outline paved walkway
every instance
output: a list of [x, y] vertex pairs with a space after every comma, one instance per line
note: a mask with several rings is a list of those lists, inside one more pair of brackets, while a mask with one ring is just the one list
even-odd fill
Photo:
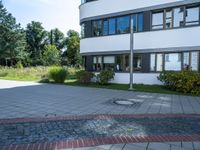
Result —
[[[59, 85], [42, 84], [30, 82], [21, 82], [0, 80], [0, 119], [45, 117], [67, 116], [72, 115], [79, 115], [112, 114], [196, 114], [200, 115], [200, 97], [196, 97], [172, 95], [160, 94], [147, 93], [123, 91], [112, 90], [91, 88], [76, 87]], [[177, 149], [184, 149], [200, 150], [200, 143], [194, 141], [192, 142], [161, 143], [148, 143], [124, 144], [100, 146], [101, 147], [84, 148], [87, 149], [93, 149], [108, 150], [106, 149], [119, 150], [134, 149], [138, 150], [143, 149], [156, 150], [160, 148], [170, 150]], [[136, 105], [116, 105], [113, 101], [117, 99], [133, 101]]]

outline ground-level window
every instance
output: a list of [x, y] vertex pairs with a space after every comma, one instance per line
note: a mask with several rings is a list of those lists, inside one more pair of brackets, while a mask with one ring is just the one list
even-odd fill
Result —
[[157, 66], [156, 67], [156, 71], [163, 71], [163, 54], [157, 54], [156, 62]]
[[190, 63], [191, 61], [191, 66], [190, 66], [193, 71], [198, 71], [199, 69], [198, 70], [199, 66], [199, 53], [197, 52], [192, 52], [191, 54], [191, 58]]
[[102, 56], [97, 56], [93, 57], [93, 71], [101, 71], [102, 69]]
[[166, 71], [180, 71], [181, 69], [182, 64], [181, 61], [181, 53], [168, 53], [170, 54], [165, 54], [165, 66], [164, 66]]
[[116, 71], [119, 72], [129, 72], [130, 71], [129, 62], [130, 64], [129, 59], [129, 55], [120, 55], [116, 56]]
[[103, 59], [103, 69], [106, 70], [110, 70], [114, 71], [115, 69], [115, 56], [104, 56]]
[[194, 71], [198, 71], [199, 69], [199, 52], [195, 51], [197, 52], [193, 51], [195, 52], [188, 52], [170, 53], [164, 53], [150, 54], [150, 71], [155, 71], [159, 72], [164, 70], [167, 71], [180, 71], [186, 69], [190, 69]]
[[142, 56], [139, 54], [135, 54], [133, 60], [133, 70], [136, 71], [141, 71], [142, 69]]

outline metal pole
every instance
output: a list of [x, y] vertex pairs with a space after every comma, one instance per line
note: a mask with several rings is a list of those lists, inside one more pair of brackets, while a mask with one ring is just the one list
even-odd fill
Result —
[[131, 15], [131, 21], [130, 25], [131, 23], [130, 32], [130, 85], [129, 90], [134, 90], [133, 87], [133, 56], [134, 42], [134, 38], [133, 23], [134, 23], [133, 20], [133, 15]]

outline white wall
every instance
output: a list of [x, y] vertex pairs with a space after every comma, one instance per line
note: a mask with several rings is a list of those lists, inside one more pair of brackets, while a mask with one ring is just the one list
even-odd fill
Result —
[[128, 34], [125, 34], [121, 35], [106, 36], [102, 37], [90, 38], [82, 39], [81, 42], [81, 53], [94, 52], [101, 52], [116, 51], [129, 50], [130, 48], [130, 35]]
[[[154, 84], [157, 85], [162, 85], [162, 83], [156, 78], [160, 75], [157, 73], [134, 73], [133, 77], [134, 81], [135, 84], [139, 84], [154, 85]], [[128, 73], [115, 73], [115, 79], [110, 82], [114, 83], [129, 84], [130, 82], [130, 74]]]
[[[199, 43], [200, 35], [200, 27], [192, 27], [190, 28], [175, 29], [169, 30], [164, 30], [148, 32], [136, 33], [134, 37], [134, 49], [139, 50], [143, 50], [164, 48], [185, 47], [200, 46], [200, 41]], [[94, 52], [100, 52], [115, 51], [130, 50], [130, 34], [121, 34], [123, 35], [107, 36], [94, 38], [90, 38], [82, 39], [81, 42], [81, 53]]]
[[174, 2], [179, 2], [184, 0], [99, 0], [97, 1], [86, 3], [80, 6], [80, 19], [82, 19], [95, 16], [103, 15], [112, 13], [119, 12], [141, 8], [153, 6], [163, 4]]
[[200, 27], [193, 27], [189, 28], [185, 28], [168, 30], [164, 30], [148, 32], [139, 33], [135, 34], [134, 47], [136, 49], [148, 49], [161, 48], [180, 47], [185, 47], [200, 46], [200, 41], [199, 43], [200, 35]]

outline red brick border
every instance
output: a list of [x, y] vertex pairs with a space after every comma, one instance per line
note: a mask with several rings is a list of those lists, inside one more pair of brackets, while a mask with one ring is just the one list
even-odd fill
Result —
[[72, 116], [54, 117], [46, 117], [40, 118], [42, 117], [34, 118], [22, 118], [4, 119], [0, 119], [0, 124], [8, 124], [19, 123], [36, 122], [42, 122], [55, 121], [72, 120], [82, 120], [101, 119], [124, 118], [144, 118], [148, 117], [153, 118], [169, 118], [171, 117], [176, 118], [176, 117], [178, 118], [183, 117], [181, 118], [187, 117], [200, 118], [200, 114], [99, 114], [95, 115], [81, 115], [77, 116], [77, 115]]
[[[52, 143], [48, 142], [49, 143], [33, 144], [26, 144], [12, 145], [1, 147], [0, 146], [0, 150], [54, 150], [70, 148], [88, 147], [101, 145], [114, 144], [130, 143], [151, 142], [168, 142], [189, 141], [200, 141], [200, 135], [179, 135], [171, 136], [167, 135], [147, 136], [126, 136], [122, 136], [104, 137], [100, 137], [92, 139], [82, 139], [70, 141], [69, 140], [53, 142]], [[73, 116], [60, 117], [46, 118], [28, 118], [6, 119], [2, 119], [0, 120], [0, 124], [11, 124], [15, 123], [34, 122], [54, 121], [67, 120], [73, 120], [92, 119], [96, 119], [117, 118], [135, 118], [156, 117], [196, 117], [200, 118], [200, 114], [191, 114], [187, 115], [177, 114], [150, 114], [138, 115], [134, 115], [130, 114], [132, 115], [95, 115]]]
[[151, 142], [170, 142], [189, 141], [200, 141], [200, 135], [191, 135], [173, 136], [169, 136], [165, 135], [167, 136], [117, 136], [101, 138], [87, 139], [82, 139], [70, 141], [66, 140], [67, 141], [61, 141], [49, 143], [33, 144], [29, 144], [13, 145], [1, 147], [0, 146], [0, 150], [56, 150], [70, 148], [90, 147], [94, 146], [112, 144], [132, 143]]

